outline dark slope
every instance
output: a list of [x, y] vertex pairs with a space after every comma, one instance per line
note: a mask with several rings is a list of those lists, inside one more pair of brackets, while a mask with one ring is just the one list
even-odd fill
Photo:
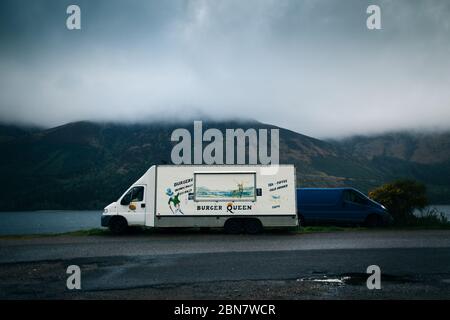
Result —
[[[181, 126], [193, 132], [193, 122], [179, 123], [125, 124], [77, 122], [45, 130], [29, 130], [0, 127], [0, 146], [3, 154], [0, 160], [0, 175], [2, 183], [0, 187], [0, 210], [63, 209], [98, 209], [118, 198], [125, 188], [137, 179], [153, 164], [170, 163], [170, 153], [174, 144], [169, 138], [173, 130]], [[297, 175], [299, 186], [354, 186], [365, 191], [395, 177], [407, 177], [419, 179], [427, 183], [433, 200], [450, 201], [449, 185], [450, 166], [447, 162], [431, 163], [419, 163], [406, 159], [393, 158], [386, 155], [379, 155], [368, 157], [354, 151], [347, 142], [326, 142], [280, 128], [280, 163], [294, 163], [297, 167]], [[226, 128], [234, 129], [239, 128], [277, 128], [256, 122], [209, 122], [203, 124], [203, 131], [212, 126], [224, 132]], [[358, 141], [360, 147], [362, 142]]]

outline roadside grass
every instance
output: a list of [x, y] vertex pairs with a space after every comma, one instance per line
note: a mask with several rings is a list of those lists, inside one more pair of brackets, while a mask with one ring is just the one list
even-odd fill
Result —
[[[115, 237], [128, 236], [145, 236], [159, 234], [226, 234], [222, 228], [181, 228], [159, 229], [149, 229], [136, 227], [132, 227], [126, 234], [117, 236]], [[315, 233], [349, 231], [356, 231], [367, 230], [367, 228], [357, 227], [322, 226], [309, 226], [305, 227], [279, 228], [266, 228], [262, 234], [292, 234]], [[17, 235], [6, 235], [0, 236], [0, 239], [25, 239], [51, 237], [73, 236], [73, 237], [96, 236], [115, 236], [106, 228], [96, 228], [92, 229], [82, 230], [60, 233], [47, 233], [39, 234]]]
[[94, 228], [93, 229], [81, 230], [59, 233], [47, 233], [35, 234], [13, 235], [2, 235], [1, 234], [0, 239], [23, 239], [36, 238], [49, 237], [72, 236], [99, 236], [112, 235], [110, 231], [108, 229]]
[[398, 221], [398, 222], [389, 228], [396, 229], [410, 229], [414, 230], [423, 229], [431, 229], [429, 230], [443, 229], [445, 230], [450, 229], [450, 222], [444, 213], [440, 211], [435, 208], [428, 208], [416, 215], [411, 214], [406, 218], [402, 221]]
[[415, 220], [412, 225], [419, 226], [438, 227], [449, 228], [450, 226], [450, 222], [446, 215], [442, 212], [435, 208], [429, 208], [418, 216], [415, 216]]
[[[450, 230], [450, 223], [436, 223], [436, 221], [428, 218], [417, 220], [424, 224], [415, 224], [396, 226], [397, 225], [379, 228], [372, 228], [357, 226], [315, 226], [295, 227], [282, 229], [278, 228], [266, 228], [262, 234], [307, 234], [318, 233], [341, 232], [380, 231], [388, 231], [429, 230]], [[126, 236], [146, 236], [158, 234], [225, 234], [222, 228], [181, 228], [159, 229], [148, 229], [135, 227], [125, 234], [117, 237]], [[105, 236], [114, 236], [107, 228], [95, 228], [93, 229], [83, 230], [61, 233], [33, 234], [27, 235], [6, 235], [0, 236], [0, 239], [26, 239], [50, 237], [55, 237], [70, 236], [74, 237]]]
[[[417, 216], [412, 215], [405, 221], [385, 227], [377, 228], [370, 228], [359, 226], [323, 226], [317, 225], [300, 227], [282, 228], [265, 228], [263, 234], [305, 234], [316, 233], [339, 232], [354, 232], [370, 230], [372, 231], [395, 230], [403, 231], [412, 230], [450, 230], [450, 221], [443, 213], [433, 208], [428, 209]], [[223, 228], [174, 228], [166, 229], [162, 228], [156, 229], [149, 229], [137, 227], [131, 227], [124, 236], [145, 236], [157, 234], [224, 234]], [[107, 228], [94, 228], [92, 229], [82, 230], [60, 233], [33, 234], [25, 235], [6, 235], [0, 236], [0, 239], [25, 239], [49, 237], [71, 236], [75, 237], [96, 236], [114, 236]]]
[[354, 226], [356, 227], [330, 226], [304, 226], [306, 227], [302, 227], [296, 228], [295, 232], [298, 233], [312, 233], [333, 232], [342, 232], [357, 231], [361, 231], [368, 230], [370, 229], [366, 227]]

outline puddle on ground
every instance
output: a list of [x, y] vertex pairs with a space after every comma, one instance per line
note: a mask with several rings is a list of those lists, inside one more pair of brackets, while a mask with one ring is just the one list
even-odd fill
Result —
[[[365, 285], [367, 280], [370, 275], [365, 273], [346, 273], [348, 274], [334, 275], [328, 275], [324, 274], [320, 275], [301, 278], [297, 279], [298, 282], [313, 282], [331, 284], [346, 285]], [[401, 283], [416, 282], [408, 277], [403, 276], [383, 274], [381, 276], [381, 281], [388, 282]]]
[[331, 277], [324, 275], [323, 275], [319, 277], [310, 277], [300, 278], [296, 280], [299, 282], [314, 282], [325, 283], [342, 284], [340, 285], [345, 284], [345, 281], [348, 280], [347, 277]]

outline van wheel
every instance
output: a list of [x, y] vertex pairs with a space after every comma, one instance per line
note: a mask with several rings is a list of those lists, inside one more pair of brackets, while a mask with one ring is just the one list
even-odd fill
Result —
[[376, 214], [372, 214], [368, 216], [365, 221], [365, 225], [370, 228], [375, 228], [380, 226], [381, 225], [381, 221], [380, 217]]
[[244, 222], [244, 229], [246, 233], [251, 234], [257, 234], [261, 232], [262, 232], [263, 228], [261, 223], [259, 219], [249, 219]]
[[225, 232], [229, 234], [237, 234], [241, 233], [243, 229], [243, 225], [241, 220], [239, 219], [229, 219], [225, 222], [224, 229], [225, 227]]
[[128, 224], [125, 218], [118, 216], [111, 218], [110, 222], [109, 223], [109, 228], [112, 233], [116, 235], [124, 234], [128, 229]]

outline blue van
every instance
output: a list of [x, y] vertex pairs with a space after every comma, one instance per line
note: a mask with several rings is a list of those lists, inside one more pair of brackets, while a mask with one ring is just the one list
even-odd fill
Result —
[[371, 227], [383, 226], [388, 224], [393, 220], [385, 207], [369, 198], [357, 190], [352, 188], [297, 188], [297, 212], [300, 225], [323, 224], [341, 224], [363, 225]]

